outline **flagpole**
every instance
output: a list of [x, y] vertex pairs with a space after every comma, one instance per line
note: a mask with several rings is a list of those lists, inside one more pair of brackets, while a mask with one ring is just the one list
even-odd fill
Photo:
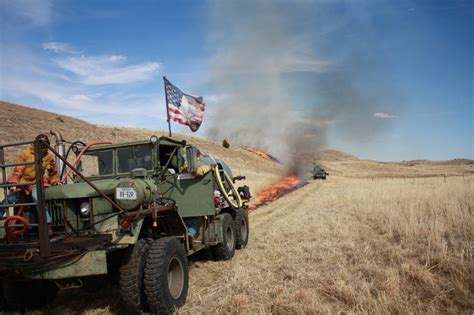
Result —
[[164, 84], [165, 99], [166, 103], [167, 116], [167, 120], [169, 128], [169, 136], [172, 137], [171, 128], [170, 119], [168, 103], [168, 96], [166, 88], [166, 82], [167, 80], [165, 76], [163, 76]]

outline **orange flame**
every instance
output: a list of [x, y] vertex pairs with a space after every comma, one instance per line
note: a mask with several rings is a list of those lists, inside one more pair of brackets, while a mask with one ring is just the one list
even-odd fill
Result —
[[253, 148], [247, 147], [248, 148], [244, 148], [248, 151], [258, 155], [259, 156], [265, 159], [269, 160], [273, 160], [269, 155], [263, 152]]
[[280, 198], [286, 194], [302, 186], [303, 183], [300, 180], [300, 179], [294, 176], [287, 176], [282, 178], [279, 182], [266, 188], [259, 193], [256, 197], [256, 204], [250, 206], [248, 211], [252, 211], [261, 206], [267, 204]]

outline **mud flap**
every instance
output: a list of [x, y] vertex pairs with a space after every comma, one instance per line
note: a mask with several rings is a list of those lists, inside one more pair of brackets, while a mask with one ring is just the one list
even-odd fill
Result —
[[222, 222], [222, 218], [219, 214], [218, 216], [216, 216], [214, 220], [207, 225], [204, 232], [205, 237], [204, 241], [206, 245], [215, 245], [222, 242], [223, 240]]

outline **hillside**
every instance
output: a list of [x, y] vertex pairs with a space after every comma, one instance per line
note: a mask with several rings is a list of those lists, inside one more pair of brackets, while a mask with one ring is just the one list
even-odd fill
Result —
[[[472, 192], [474, 181], [474, 160], [381, 162], [361, 159], [347, 153], [335, 150], [328, 150], [303, 157], [306, 162], [322, 164], [331, 174], [326, 181], [312, 180], [307, 184], [277, 200], [259, 208], [249, 215], [250, 235], [248, 248], [237, 251], [232, 260], [215, 262], [208, 250], [189, 256], [190, 287], [187, 302], [177, 314], [304, 314], [329, 313], [472, 313], [474, 309], [473, 217], [474, 199]], [[0, 101], [0, 119], [6, 122], [0, 131], [1, 142], [7, 142], [31, 139], [40, 132], [47, 132], [53, 127], [61, 131], [67, 140], [109, 140], [117, 142], [150, 138], [151, 134], [162, 135], [166, 133], [151, 130], [98, 126], [73, 118]], [[32, 314], [120, 314], [119, 293], [115, 275], [101, 277], [81, 290], [63, 290], [52, 304]], [[245, 175], [254, 195], [263, 188], [279, 180], [284, 174], [284, 166], [235, 145], [226, 150], [219, 143], [186, 136], [187, 140], [206, 152], [219, 156], [228, 162], [236, 174]], [[15, 152], [9, 152], [8, 158], [13, 159]]]
[[[147, 129], [121, 127], [99, 126], [71, 117], [6, 102], [0, 100], [0, 121], [5, 122], [0, 131], [0, 138], [2, 142], [12, 142], [32, 139], [39, 133], [43, 132], [48, 133], [51, 128], [59, 130], [67, 141], [81, 140], [87, 142], [99, 140], [107, 140], [115, 143], [129, 141], [147, 139], [152, 135], [167, 135], [166, 132]], [[457, 176], [474, 174], [474, 160], [460, 159], [448, 161], [436, 161], [422, 160], [398, 162], [381, 162], [369, 160], [361, 160], [351, 154], [336, 150], [324, 150], [320, 152], [307, 154], [303, 159], [310, 165], [314, 163], [321, 164], [333, 175], [337, 175], [349, 177], [402, 177]], [[184, 139], [200, 148], [204, 152], [215, 155], [226, 161], [237, 175], [245, 175], [247, 179], [246, 184], [250, 186], [255, 194], [264, 187], [278, 180], [285, 172], [284, 166], [259, 156], [240, 146], [233, 145], [228, 149], [223, 148], [221, 143], [211, 141], [200, 138], [173, 134], [177, 139]], [[7, 159], [12, 159], [17, 152], [9, 150], [7, 154]]]
[[341, 151], [328, 149], [330, 150], [324, 150], [315, 154], [314, 157], [316, 160], [323, 161], [329, 161], [333, 162], [342, 161], [356, 161], [360, 160], [356, 157], [350, 154]]
[[367, 178], [376, 177], [408, 178], [419, 177], [434, 177], [474, 175], [474, 160], [462, 159], [464, 160], [440, 161], [420, 161], [414, 162], [410, 161], [402, 162], [383, 162], [368, 160], [327, 161], [322, 161], [321, 164], [324, 165], [331, 174], [347, 177], [363, 177]]
[[[29, 140], [41, 133], [49, 133], [50, 129], [55, 128], [61, 132], [66, 141], [80, 140], [86, 142], [101, 140], [107, 140], [116, 143], [137, 140], [149, 139], [151, 135], [167, 135], [167, 132], [144, 129], [120, 127], [100, 126], [94, 125], [78, 119], [63, 115], [44, 111], [6, 102], [0, 100], [0, 121], [4, 121], [0, 134], [0, 138], [3, 143]], [[250, 186], [255, 193], [265, 186], [276, 181], [281, 177], [283, 170], [280, 164], [264, 159], [242, 148], [233, 145], [228, 149], [223, 148], [221, 143], [214, 142], [198, 138], [174, 134], [173, 136], [179, 139], [185, 139], [190, 143], [197, 146], [201, 151], [215, 155], [226, 161], [237, 175], [245, 175], [247, 179], [246, 184]], [[9, 149], [6, 153], [8, 159], [13, 159], [17, 152]]]

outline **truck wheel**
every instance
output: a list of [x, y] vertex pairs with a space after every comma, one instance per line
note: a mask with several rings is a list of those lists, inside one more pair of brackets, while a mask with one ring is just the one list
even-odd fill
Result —
[[44, 280], [15, 280], [5, 279], [3, 282], [3, 293], [7, 309], [17, 311], [22, 311], [33, 308], [33, 309], [42, 307], [53, 301], [56, 296], [58, 289], [55, 283]]
[[234, 226], [236, 242], [236, 247], [237, 249], [241, 249], [245, 248], [248, 242], [249, 230], [249, 226], [248, 213], [246, 209], [241, 208], [236, 211], [236, 214], [234, 220]]
[[139, 314], [147, 310], [147, 306], [143, 289], [143, 272], [145, 264], [146, 256], [153, 242], [153, 239], [140, 239], [133, 247], [128, 249], [129, 250], [124, 257], [124, 261], [120, 269], [120, 278], [119, 282], [120, 292], [123, 304], [129, 313], [135, 313]]
[[227, 213], [223, 213], [221, 216], [222, 223], [223, 241], [217, 245], [212, 247], [216, 260], [228, 260], [233, 257], [235, 252], [236, 242], [235, 232], [233, 220], [231, 215]]
[[186, 254], [183, 246], [177, 239], [170, 237], [155, 240], [150, 249], [147, 256], [144, 274], [144, 285], [146, 297], [149, 307], [150, 312], [156, 314], [170, 314], [185, 303], [189, 285], [188, 264]]

